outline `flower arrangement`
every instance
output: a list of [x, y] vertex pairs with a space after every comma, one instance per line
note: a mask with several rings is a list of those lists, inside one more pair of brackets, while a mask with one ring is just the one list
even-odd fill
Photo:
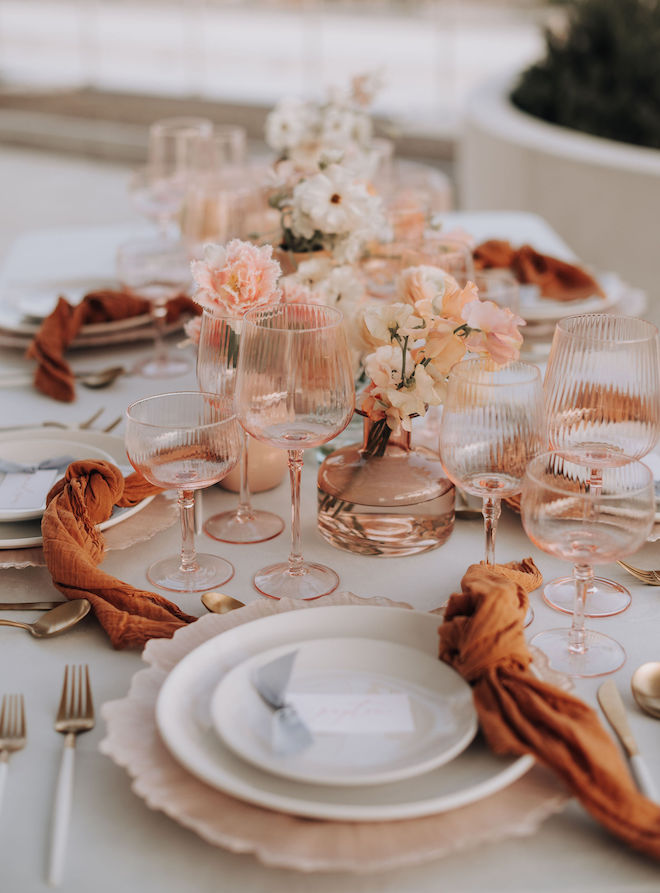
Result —
[[368, 240], [388, 237], [388, 227], [380, 198], [370, 193], [365, 182], [348, 169], [338, 164], [331, 164], [315, 174], [301, 180], [295, 185], [290, 195], [279, 196], [277, 200], [282, 216], [282, 248], [296, 252], [327, 251], [340, 263], [351, 263], [357, 260]]
[[279, 160], [289, 160], [295, 166], [306, 172], [312, 169], [325, 159], [358, 158], [367, 152], [373, 129], [368, 109], [381, 85], [381, 76], [375, 72], [355, 76], [347, 89], [335, 89], [330, 91], [327, 99], [322, 103], [294, 98], [287, 98], [280, 101], [268, 115], [265, 126], [265, 138], [267, 143], [277, 154]]
[[283, 303], [294, 303], [322, 304], [336, 307], [341, 310], [347, 320], [351, 320], [365, 297], [365, 291], [363, 283], [351, 265], [337, 265], [328, 257], [313, 257], [300, 263], [296, 272], [283, 277], [280, 282]]
[[476, 286], [470, 282], [462, 289], [450, 274], [437, 267], [423, 265], [404, 269], [398, 283], [398, 301], [388, 305], [368, 304], [362, 314], [362, 337], [371, 350], [364, 360], [366, 374], [370, 381], [362, 396], [359, 411], [373, 422], [366, 449], [370, 455], [382, 456], [391, 432], [412, 431], [412, 418], [425, 415], [429, 407], [441, 405], [444, 398], [446, 378], [452, 366], [469, 351], [490, 356], [498, 366], [518, 357], [522, 340], [518, 327], [525, 324], [521, 318], [489, 301], [480, 300]]

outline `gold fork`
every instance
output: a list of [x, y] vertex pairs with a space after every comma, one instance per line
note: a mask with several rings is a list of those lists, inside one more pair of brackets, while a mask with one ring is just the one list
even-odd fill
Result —
[[52, 885], [59, 884], [63, 874], [73, 789], [74, 760], [76, 736], [93, 728], [95, 723], [88, 665], [75, 667], [66, 665], [60, 703], [54, 726], [56, 731], [65, 735], [64, 745], [55, 798], [48, 877], [48, 882]]
[[632, 575], [642, 582], [648, 585], [660, 586], [660, 571], [651, 569], [649, 570], [644, 570], [633, 566], [623, 561], [619, 560], [617, 563]]
[[24, 699], [22, 694], [3, 695], [0, 711], [0, 808], [1, 808], [8, 767], [9, 754], [24, 748], [26, 742], [26, 727]]

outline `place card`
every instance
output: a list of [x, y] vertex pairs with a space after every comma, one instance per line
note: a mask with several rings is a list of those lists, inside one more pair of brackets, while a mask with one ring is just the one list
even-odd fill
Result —
[[415, 729], [409, 698], [406, 694], [320, 694], [289, 693], [286, 701], [294, 707], [302, 720], [312, 733], [360, 734], [412, 733]]
[[0, 484], [0, 509], [5, 510], [37, 510], [44, 507], [47, 494], [61, 472], [56, 469], [37, 470], [33, 473], [6, 473]]

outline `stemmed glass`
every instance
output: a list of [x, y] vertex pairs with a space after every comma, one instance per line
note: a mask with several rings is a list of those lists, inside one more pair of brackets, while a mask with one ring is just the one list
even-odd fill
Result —
[[[601, 466], [622, 462], [622, 456], [640, 459], [652, 449], [660, 436], [660, 344], [657, 327], [638, 318], [606, 314], [588, 314], [561, 319], [556, 327], [544, 382], [550, 447], [561, 451], [580, 461], [593, 461], [592, 487], [596, 492]], [[591, 580], [585, 613], [590, 617], [614, 615], [626, 609], [632, 600], [629, 591], [619, 583], [598, 577]], [[574, 597], [573, 578], [566, 577], [549, 582], [544, 589], [544, 600], [552, 607], [566, 613], [572, 613]]]
[[164, 339], [168, 301], [187, 291], [191, 283], [190, 260], [184, 245], [167, 239], [154, 238], [150, 239], [134, 239], [119, 246], [117, 253], [117, 276], [122, 286], [131, 293], [148, 301], [154, 326], [154, 354], [135, 366], [134, 371], [148, 378], [158, 378], [175, 377], [183, 374], [191, 367], [189, 362], [184, 356], [173, 356], [168, 352]]
[[355, 396], [349, 350], [341, 312], [327, 306], [298, 304], [277, 304], [251, 309], [243, 318], [236, 387], [236, 406], [240, 421], [248, 434], [264, 442], [288, 450], [292, 501], [292, 546], [288, 561], [266, 567], [256, 573], [252, 582], [262, 594], [275, 598], [313, 599], [334, 591], [339, 581], [338, 575], [325, 565], [304, 562], [301, 549], [300, 510], [300, 485], [304, 448], [317, 447], [338, 435], [348, 424], [353, 413]]
[[168, 558], [157, 561], [148, 568], [147, 576], [151, 583], [164, 589], [179, 592], [193, 592], [206, 591], [231, 579], [235, 570], [229, 562], [216, 556], [196, 553], [194, 542], [194, 500], [195, 490], [207, 487], [221, 480], [238, 461], [240, 446], [240, 427], [230, 402], [212, 394], [196, 392], [180, 392], [152, 396], [134, 402], [127, 409], [125, 447], [130, 463], [151, 483], [166, 489], [177, 488], [182, 538], [181, 558]]
[[570, 628], [546, 630], [536, 635], [531, 642], [547, 655], [553, 668], [566, 674], [586, 677], [603, 675], [619, 669], [625, 661], [625, 652], [620, 644], [608, 636], [585, 628], [585, 600], [593, 578], [593, 563], [625, 558], [643, 544], [652, 527], [655, 510], [654, 486], [651, 470], [642, 463], [632, 459], [617, 465], [598, 465], [597, 483], [593, 484], [595, 461], [574, 461], [561, 452], [554, 451], [539, 455], [530, 463], [523, 482], [521, 502], [522, 523], [528, 536], [543, 551], [574, 563], [573, 591], [574, 601], [572, 624]]
[[[201, 390], [218, 394], [233, 402], [236, 383], [236, 372], [241, 338], [242, 318], [217, 315], [205, 308], [202, 317], [197, 359], [197, 377]], [[240, 486], [239, 503], [236, 509], [214, 515], [204, 523], [204, 531], [215, 540], [233, 543], [254, 543], [268, 540], [278, 535], [284, 529], [284, 521], [274, 513], [254, 509], [251, 505], [248, 478], [248, 436], [241, 427]]]
[[482, 498], [485, 529], [485, 560], [488, 565], [495, 564], [495, 539], [497, 524], [501, 511], [501, 498], [519, 493], [523, 476], [529, 461], [546, 447], [546, 433], [540, 370], [535, 366], [517, 360], [499, 368], [488, 358], [472, 358], [457, 363], [450, 371], [441, 422], [439, 443], [442, 463], [450, 479], [468, 493]]

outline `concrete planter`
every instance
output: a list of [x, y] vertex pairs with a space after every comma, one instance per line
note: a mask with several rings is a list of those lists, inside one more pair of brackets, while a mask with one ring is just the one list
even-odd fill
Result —
[[511, 80], [488, 83], [470, 96], [459, 147], [459, 207], [468, 210], [502, 209], [532, 211], [546, 219], [583, 261], [598, 269], [615, 271], [631, 284], [645, 289], [649, 297], [649, 318], [660, 315], [660, 151], [637, 147], [587, 135], [543, 122], [516, 109], [508, 99]]

